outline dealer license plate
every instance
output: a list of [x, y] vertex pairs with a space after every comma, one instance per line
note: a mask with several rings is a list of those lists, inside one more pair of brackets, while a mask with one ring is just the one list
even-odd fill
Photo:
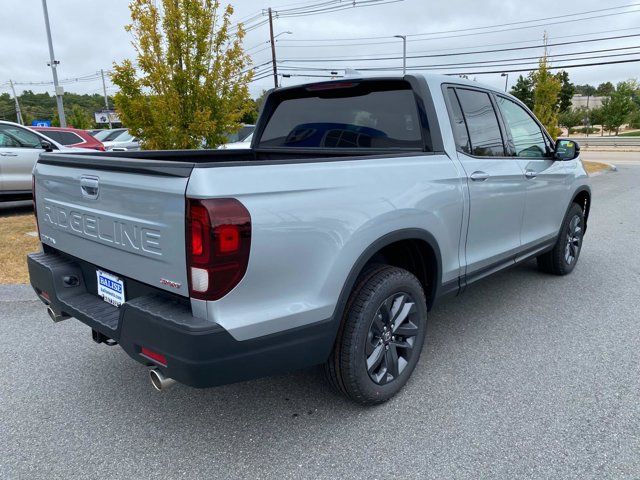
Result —
[[125, 303], [124, 282], [116, 276], [109, 273], [98, 270], [96, 271], [97, 277], [97, 291], [99, 296], [103, 298], [103, 300], [118, 307]]

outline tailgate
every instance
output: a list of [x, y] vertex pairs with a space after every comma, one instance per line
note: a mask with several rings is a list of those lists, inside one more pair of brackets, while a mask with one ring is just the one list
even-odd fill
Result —
[[[108, 272], [128, 277], [171, 292], [188, 296], [185, 244], [185, 192], [189, 175], [175, 175], [133, 167], [130, 162], [118, 163], [95, 156], [95, 163], [98, 167], [66, 165], [62, 162], [51, 164], [39, 162], [34, 170], [37, 214], [42, 243], [91, 263]], [[113, 163], [114, 169], [107, 166]]]

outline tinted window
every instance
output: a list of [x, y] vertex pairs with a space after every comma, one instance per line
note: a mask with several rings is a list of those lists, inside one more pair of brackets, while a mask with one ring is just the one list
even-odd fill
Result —
[[543, 157], [547, 155], [546, 142], [540, 127], [529, 114], [520, 106], [514, 102], [503, 97], [498, 97], [497, 102], [503, 117], [505, 123], [511, 134], [515, 148], [516, 156], [523, 157]]
[[71, 145], [81, 143], [85, 142], [81, 137], [76, 134], [72, 132], [58, 131], [42, 131], [42, 133], [49, 138], [63, 145]]
[[471, 144], [471, 153], [476, 156], [504, 156], [504, 152], [503, 141], [498, 121], [489, 96], [487, 93], [473, 90], [461, 89], [456, 90], [466, 122]]
[[469, 137], [466, 125], [454, 88], [449, 88], [447, 91], [449, 103], [451, 109], [450, 114], [450, 119], [456, 143], [457, 149], [467, 153], [471, 152]]
[[0, 124], [0, 147], [11, 148], [41, 148], [41, 140], [39, 136], [23, 128], [7, 125]]
[[408, 89], [375, 89], [368, 85], [334, 89], [315, 93], [301, 90], [301, 96], [284, 100], [278, 104], [261, 137], [260, 146], [265, 147], [317, 148], [346, 148], [371, 149], [404, 148], [418, 150], [423, 148], [421, 129], [416, 100], [412, 90]]

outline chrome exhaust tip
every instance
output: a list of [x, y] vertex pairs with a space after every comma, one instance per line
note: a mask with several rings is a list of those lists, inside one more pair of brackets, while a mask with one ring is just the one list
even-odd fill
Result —
[[71, 317], [63, 313], [58, 314], [53, 310], [51, 306], [47, 306], [47, 312], [51, 319], [55, 322], [59, 322], [70, 318]]
[[161, 391], [167, 389], [175, 384], [176, 382], [175, 380], [164, 376], [164, 374], [157, 368], [152, 368], [149, 372], [151, 383], [154, 389]]

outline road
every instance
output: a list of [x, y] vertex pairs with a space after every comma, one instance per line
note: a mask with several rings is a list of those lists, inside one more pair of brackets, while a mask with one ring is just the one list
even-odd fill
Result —
[[129, 359], [119, 348], [92, 344], [89, 329], [73, 319], [53, 325], [43, 307], [26, 288], [0, 287], [0, 479], [105, 478], [363, 478], [577, 478], [640, 478], [640, 316], [637, 309], [640, 277], [640, 187], [640, 164], [618, 162], [619, 171], [594, 177], [594, 206], [580, 262], [573, 274], [563, 279], [538, 273], [533, 262], [499, 274], [473, 286], [462, 297], [443, 302], [430, 315], [427, 341], [419, 364], [406, 388], [388, 404], [368, 409], [356, 406], [327, 390], [316, 369], [207, 390], [197, 390], [179, 385], [161, 394], [151, 390], [144, 367]]

